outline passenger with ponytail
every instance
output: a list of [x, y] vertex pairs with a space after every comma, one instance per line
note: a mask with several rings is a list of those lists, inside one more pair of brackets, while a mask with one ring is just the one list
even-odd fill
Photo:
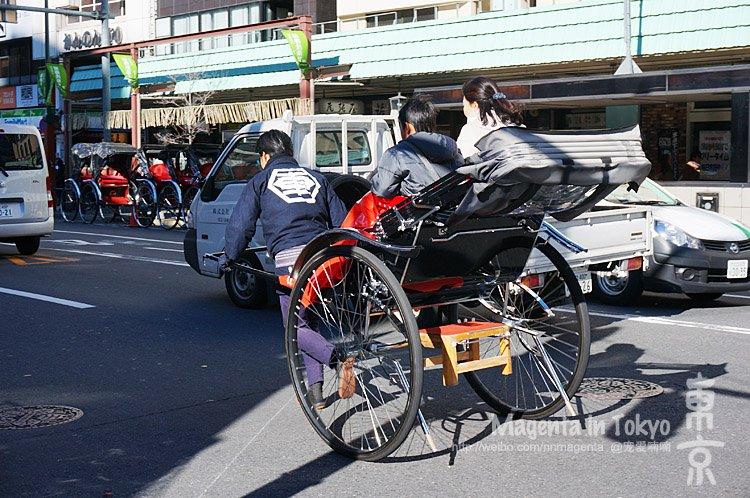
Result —
[[521, 107], [509, 100], [492, 79], [480, 76], [467, 81], [463, 86], [463, 110], [467, 120], [467, 124], [463, 126], [457, 140], [458, 146], [464, 158], [470, 157], [479, 151], [475, 146], [476, 142], [493, 130], [506, 126], [523, 126], [523, 119]]

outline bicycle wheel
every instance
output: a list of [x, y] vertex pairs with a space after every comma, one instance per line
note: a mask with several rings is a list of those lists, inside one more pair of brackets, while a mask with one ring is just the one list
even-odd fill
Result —
[[64, 220], [70, 222], [74, 221], [80, 215], [80, 190], [76, 182], [72, 179], [65, 179], [61, 202], [61, 213]]
[[96, 219], [99, 213], [100, 200], [99, 192], [95, 184], [91, 181], [85, 181], [81, 189], [80, 206], [80, 212], [82, 220], [87, 223], [93, 223]]
[[158, 196], [157, 209], [160, 227], [170, 230], [178, 226], [180, 220], [181, 208], [181, 198], [180, 191], [174, 182], [165, 182], [161, 188]]
[[148, 227], [152, 225], [156, 217], [157, 211], [157, 202], [156, 189], [150, 181], [144, 180], [135, 183], [134, 187], [133, 208], [133, 213], [136, 223], [141, 227]]
[[544, 242], [536, 247], [552, 264], [555, 270], [542, 275], [541, 280], [522, 279], [498, 286], [487, 300], [482, 301], [483, 308], [493, 319], [510, 325], [509, 338], [487, 338], [479, 341], [480, 358], [499, 355], [500, 348], [510, 347], [510, 371], [495, 368], [465, 373], [467, 380], [476, 393], [493, 409], [502, 414], [512, 413], [517, 417], [533, 419], [549, 416], [566, 405], [566, 401], [576, 393], [587, 368], [590, 343], [590, 329], [587, 305], [575, 275], [564, 259], [554, 247]]
[[[420, 405], [423, 373], [422, 353], [418, 330], [409, 301], [393, 274], [376, 256], [363, 249], [352, 246], [332, 246], [314, 255], [303, 267], [291, 294], [286, 329], [286, 353], [295, 393], [308, 419], [318, 434], [332, 449], [351, 458], [373, 461], [383, 458], [398, 448], [412, 429]], [[334, 366], [348, 358], [353, 358], [357, 391], [350, 397], [343, 399], [337, 393], [339, 372]], [[332, 350], [330, 362], [324, 367], [311, 358], [313, 348], [304, 345], [319, 343], [322, 338]], [[325, 407], [317, 410], [309, 397], [307, 382], [321, 378], [321, 372], [322, 368], [322, 391]]]

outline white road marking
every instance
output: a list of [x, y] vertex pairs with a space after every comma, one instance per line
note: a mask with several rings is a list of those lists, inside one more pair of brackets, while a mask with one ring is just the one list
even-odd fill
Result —
[[161, 248], [146, 246], [143, 248], [146, 249], [159, 251], [163, 251], [172, 252], [183, 253], [183, 250], [179, 249]]
[[[721, 332], [735, 333], [745, 335], [750, 335], [750, 328], [747, 328], [687, 321], [661, 317], [655, 317], [626, 314], [608, 313], [593, 311], [589, 311], [589, 315], [594, 316], [642, 323], [646, 323], [654, 325], [660, 325], [675, 326], [687, 328], [702, 329]], [[574, 310], [558, 307], [553, 310], [569, 313], [574, 313]]]
[[69, 253], [80, 254], [104, 257], [116, 259], [122, 259], [142, 262], [146, 262], [170, 265], [175, 266], [181, 266], [188, 267], [189, 265], [184, 262], [158, 259], [140, 256], [119, 254], [115, 253], [99, 252], [80, 250], [66, 249], [46, 248], [46, 250]]
[[80, 309], [94, 308], [94, 305], [63, 299], [57, 298], [54, 297], [17, 290], [0, 287], [0, 293], [8, 294], [53, 303]]
[[237, 460], [242, 453], [251, 445], [266, 428], [297, 396], [291, 396], [277, 411], [274, 415], [269, 418], [258, 431], [240, 450], [231, 460], [230, 462], [226, 464], [223, 470], [217, 475], [214, 478], [199, 496], [201, 497], [205, 496], [214, 485], [230, 468]]
[[86, 235], [96, 237], [106, 237], [122, 239], [143, 241], [150, 242], [169, 244], [182, 245], [182, 242], [178, 241], [174, 241], [154, 239], [137, 237], [127, 236], [113, 235], [101, 233], [95, 233], [75, 231], [59, 230], [55, 229], [53, 233], [62, 233], [82, 235]]

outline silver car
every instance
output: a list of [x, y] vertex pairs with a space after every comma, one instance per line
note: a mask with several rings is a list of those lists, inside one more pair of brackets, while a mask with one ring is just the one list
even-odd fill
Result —
[[748, 261], [750, 257], [750, 229], [733, 219], [723, 215], [684, 204], [655, 182], [647, 179], [637, 192], [630, 191], [624, 186], [617, 189], [607, 198], [606, 202], [619, 205], [631, 205], [648, 206], [653, 216], [653, 254], [641, 270], [626, 272], [603, 273], [596, 274], [593, 280], [593, 295], [606, 303], [617, 304], [631, 302], [638, 298], [644, 290], [669, 293], [683, 293], [696, 301], [709, 301], [717, 299], [727, 292], [738, 292], [750, 289], [750, 279], [748, 275]]

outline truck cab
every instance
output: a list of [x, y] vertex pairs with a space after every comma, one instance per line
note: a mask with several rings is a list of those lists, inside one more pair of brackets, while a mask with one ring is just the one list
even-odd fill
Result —
[[[322, 115], [294, 116], [288, 110], [281, 118], [248, 124], [239, 131], [225, 148], [208, 175], [200, 193], [190, 206], [191, 224], [186, 235], [184, 248], [186, 261], [200, 274], [217, 278], [221, 276], [215, 262], [202, 259], [199, 255], [223, 251], [226, 225], [247, 181], [260, 171], [259, 157], [255, 150], [257, 140], [262, 133], [274, 129], [285, 131], [292, 139], [295, 159], [303, 166], [319, 171], [327, 176], [333, 188], [345, 204], [350, 207], [370, 189], [366, 178], [376, 167], [385, 150], [394, 145], [396, 136], [400, 136], [397, 120], [389, 116], [345, 115]], [[250, 275], [243, 275], [247, 282], [236, 281], [238, 276], [230, 275], [227, 279], [227, 289], [232, 300], [240, 306], [253, 307], [262, 303], [262, 293], [255, 292], [264, 284]], [[273, 263], [264, 252], [248, 253], [244, 255], [251, 263], [272, 271]], [[250, 247], [265, 245], [262, 230], [259, 225]]]

